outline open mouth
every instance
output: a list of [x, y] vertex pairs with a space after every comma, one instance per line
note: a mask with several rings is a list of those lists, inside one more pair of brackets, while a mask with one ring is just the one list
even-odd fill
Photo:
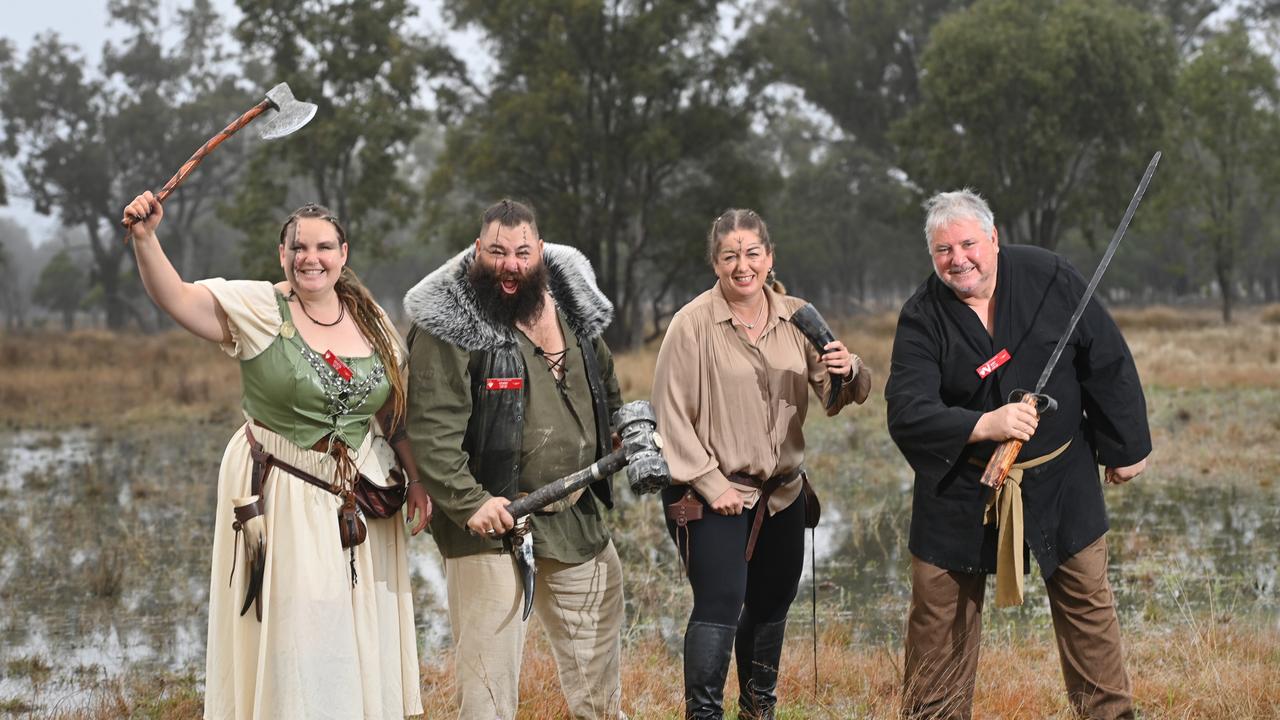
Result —
[[517, 280], [509, 278], [504, 278], [499, 282], [504, 293], [509, 294], [515, 294], [519, 287], [519, 283]]
[[732, 276], [732, 280], [735, 286], [740, 287], [746, 287], [750, 286], [756, 277], [756, 274], [753, 273], [745, 275], [736, 275]]

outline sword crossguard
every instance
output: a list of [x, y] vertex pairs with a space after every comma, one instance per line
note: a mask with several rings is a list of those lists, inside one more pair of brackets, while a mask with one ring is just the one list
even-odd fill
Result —
[[1052, 413], [1057, 410], [1058, 404], [1056, 400], [1050, 396], [1021, 389], [1015, 389], [1009, 394], [1008, 402], [1013, 403], [1025, 402], [1025, 398], [1034, 396], [1037, 415], [1044, 416]]

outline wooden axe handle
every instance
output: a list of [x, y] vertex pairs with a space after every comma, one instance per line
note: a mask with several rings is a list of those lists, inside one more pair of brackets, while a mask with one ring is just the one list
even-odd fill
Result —
[[[1005, 480], [1020, 451], [1024, 444], [1022, 440], [1010, 439], [1000, 444], [989, 460], [980, 481], [981, 483], [994, 489], [999, 489]], [[1034, 409], [1037, 404], [1037, 395], [1028, 392], [1020, 402], [1031, 405]]]
[[[273, 106], [269, 99], [265, 99], [243, 114], [206, 142], [189, 158], [156, 195], [157, 202], [163, 203], [172, 192], [177, 188], [205, 157], [224, 141], [241, 129], [265, 111]], [[122, 227], [129, 228], [140, 219], [127, 214], [121, 221]], [[128, 242], [129, 234], [125, 234], [125, 242]]]

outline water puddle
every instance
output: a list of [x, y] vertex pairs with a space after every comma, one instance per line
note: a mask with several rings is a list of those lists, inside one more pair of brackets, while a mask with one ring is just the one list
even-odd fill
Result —
[[[223, 424], [158, 430], [147, 436], [121, 437], [85, 430], [60, 433], [20, 432], [0, 436], [0, 516], [9, 519], [0, 524], [0, 702], [16, 699], [42, 709], [79, 707], [97, 682], [129, 672], [166, 671], [203, 675], [212, 526], [217, 466], [230, 431]], [[1107, 491], [1111, 575], [1124, 623], [1164, 624], [1189, 615], [1279, 622], [1280, 508], [1273, 489], [1224, 486], [1199, 478], [1170, 478], [1157, 476]], [[908, 543], [911, 479], [895, 448], [871, 429], [838, 419], [812, 423], [810, 462], [823, 505], [823, 518], [813, 537], [820, 623], [838, 619], [868, 641], [897, 641], [910, 596]], [[689, 590], [652, 497], [620, 505], [613, 538], [628, 563], [628, 618], [631, 632], [657, 631], [678, 647], [689, 607]], [[410, 540], [410, 565], [421, 655], [428, 660], [449, 644], [444, 573], [434, 543], [425, 535]], [[1049, 622], [1043, 587], [1032, 574], [1024, 607], [987, 612], [987, 624], [1012, 631], [1043, 632]], [[805, 574], [792, 618], [807, 626], [810, 569], [807, 549]]]

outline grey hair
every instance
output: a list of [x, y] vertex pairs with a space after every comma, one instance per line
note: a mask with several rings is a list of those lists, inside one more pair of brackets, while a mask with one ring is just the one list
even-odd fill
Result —
[[933, 234], [955, 222], [966, 219], [977, 220], [988, 235], [994, 231], [994, 215], [988, 204], [976, 191], [966, 187], [957, 191], [937, 193], [922, 204], [926, 211], [924, 230], [927, 245], [931, 243]]

